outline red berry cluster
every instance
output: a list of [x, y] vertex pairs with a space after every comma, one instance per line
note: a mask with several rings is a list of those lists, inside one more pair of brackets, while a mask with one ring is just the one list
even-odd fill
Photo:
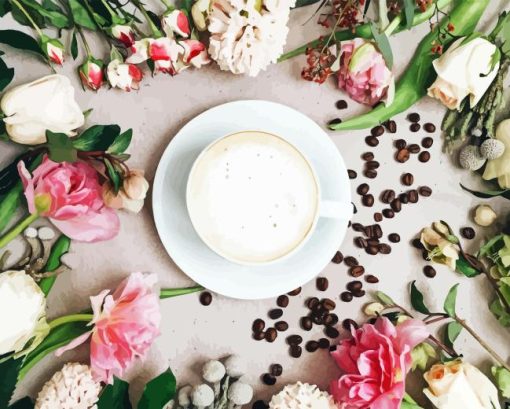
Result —
[[329, 0], [329, 8], [328, 12], [321, 14], [318, 23], [327, 28], [335, 26], [335, 29], [340, 28], [347, 28], [352, 29], [362, 21], [363, 12], [363, 8], [366, 0]]
[[317, 48], [309, 48], [306, 50], [307, 62], [307, 66], [302, 71], [301, 75], [303, 79], [321, 84], [325, 82], [332, 73], [331, 66], [335, 58], [327, 46], [326, 48], [322, 42]]

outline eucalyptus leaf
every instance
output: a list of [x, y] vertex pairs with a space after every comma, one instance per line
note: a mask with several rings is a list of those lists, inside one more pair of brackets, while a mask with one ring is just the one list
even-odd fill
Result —
[[501, 394], [505, 398], [510, 398], [510, 372], [506, 369], [502, 367], [498, 367], [494, 366], [491, 370], [497, 386]]
[[446, 323], [444, 341], [447, 346], [451, 348], [453, 348], [455, 340], [457, 339], [461, 332], [463, 328], [459, 323], [455, 321], [452, 321], [447, 324]]
[[385, 33], [379, 32], [377, 25], [372, 21], [370, 27], [375, 42], [385, 61], [388, 68], [391, 70], [393, 65], [393, 55], [390, 43]]
[[131, 409], [132, 406], [129, 400], [129, 385], [127, 382], [120, 379], [114, 376], [113, 384], [107, 385], [103, 390], [97, 403], [97, 409]]
[[414, 0], [404, 0], [404, 12], [406, 25], [406, 29], [410, 29], [412, 27], [415, 13], [416, 1]]
[[72, 141], [66, 134], [58, 133], [54, 133], [48, 130], [46, 132], [48, 151], [49, 149], [49, 157], [52, 161], [60, 163], [61, 162], [75, 162], [77, 159], [77, 151], [73, 145]]
[[510, 327], [510, 316], [503, 305], [500, 299], [496, 298], [490, 305], [489, 308], [490, 310], [498, 320], [499, 323], [504, 327]]
[[136, 409], [162, 409], [169, 401], [173, 399], [176, 393], [176, 379], [170, 368], [147, 383], [144, 388], [141, 398]]
[[90, 14], [87, 9], [80, 0], [68, 0], [71, 11], [75, 24], [88, 29], [92, 30], [96, 30], [97, 26], [93, 18]]
[[444, 310], [450, 317], [455, 318], [456, 314], [456, 304], [457, 292], [459, 284], [455, 284], [449, 291], [445, 300], [444, 305]]
[[127, 130], [116, 137], [113, 142], [109, 147], [107, 152], [114, 154], [121, 154], [125, 152], [129, 146], [131, 142], [132, 138], [132, 133], [133, 133], [132, 129]]
[[14, 359], [12, 358], [0, 363], [0, 372], [1, 376], [0, 389], [0, 408], [7, 408], [10, 400], [15, 389], [17, 383], [18, 375], [23, 360], [22, 358]]
[[1, 58], [0, 59], [0, 92], [1, 92], [9, 85], [12, 80], [14, 76], [14, 68], [9, 68]]
[[9, 29], [7, 30], [0, 30], [0, 43], [5, 44], [14, 48], [35, 53], [40, 55], [46, 59], [46, 56], [42, 50], [38, 43], [34, 38], [27, 34], [16, 30]]
[[120, 127], [117, 125], [94, 125], [83, 132], [76, 138], [72, 139], [72, 145], [77, 149], [81, 151], [106, 151], [115, 140], [120, 133]]
[[424, 298], [423, 294], [420, 292], [416, 286], [416, 281], [411, 282], [411, 289], [410, 293], [411, 299], [411, 303], [414, 309], [419, 312], [423, 314], [430, 314], [430, 311], [426, 305], [425, 306]]

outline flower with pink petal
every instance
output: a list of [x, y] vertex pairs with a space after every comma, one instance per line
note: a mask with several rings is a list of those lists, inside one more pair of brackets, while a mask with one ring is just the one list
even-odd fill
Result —
[[423, 321], [413, 319], [409, 319], [395, 327], [386, 317], [378, 319], [374, 325], [366, 324], [358, 329], [351, 328], [352, 338], [342, 340], [332, 355], [343, 372], [340, 378], [331, 382], [331, 393], [340, 404], [340, 409], [399, 409], [405, 392], [405, 377], [412, 364], [411, 352], [414, 347], [422, 342], [430, 335]]
[[156, 39], [151, 39], [148, 52], [149, 57], [154, 61], [158, 61], [162, 60], [175, 62], [183, 52], [183, 48], [174, 40], [170, 38], [163, 37]]
[[40, 40], [41, 48], [51, 62], [59, 65], [63, 65], [64, 61], [64, 52], [65, 48], [63, 44], [57, 39], [53, 39], [43, 35]]
[[126, 62], [132, 64], [138, 64], [143, 62], [149, 59], [149, 46], [152, 39], [148, 38], [145, 38], [138, 41], [135, 41], [131, 47], [132, 54], [126, 59]]
[[135, 35], [133, 30], [131, 26], [127, 25], [122, 25], [118, 24], [111, 27], [110, 30], [111, 36], [121, 42], [126, 48], [130, 48], [134, 44], [135, 40]]
[[173, 38], [176, 34], [177, 35], [183, 38], [187, 38], [191, 35], [191, 31], [188, 18], [186, 14], [183, 10], [177, 10], [177, 9], [163, 15], [161, 21], [163, 29], [169, 38]]
[[106, 206], [102, 198], [102, 189], [98, 179], [98, 174], [94, 168], [88, 164], [80, 161], [72, 163], [65, 162], [59, 163], [53, 162], [45, 155], [41, 164], [30, 174], [22, 160], [18, 164], [18, 169], [23, 185], [30, 213], [49, 218], [60, 231], [74, 240], [88, 242], [94, 242], [111, 239], [118, 234], [120, 223], [117, 215], [114, 210]]
[[341, 42], [340, 53], [340, 67], [338, 73], [338, 84], [339, 88], [345, 90], [351, 98], [360, 103], [368, 105], [373, 105], [384, 99], [388, 105], [393, 101], [394, 93], [394, 78], [392, 73], [387, 67], [383, 57], [372, 42], [359, 38], [353, 40]]
[[116, 87], [128, 91], [132, 89], [139, 89], [139, 84], [143, 77], [143, 73], [136, 65], [125, 63], [118, 59], [114, 59], [107, 65], [107, 75], [108, 81], [112, 87]]
[[180, 44], [184, 50], [183, 60], [185, 64], [190, 64], [197, 68], [201, 68], [202, 66], [210, 63], [210, 59], [206, 48], [204, 44], [197, 40], [185, 40], [180, 42]]
[[102, 61], [89, 56], [84, 64], [82, 64], [78, 70], [79, 74], [82, 84], [92, 90], [96, 91], [102, 86], [104, 77], [103, 74], [103, 68], [104, 64]]
[[161, 318], [159, 299], [159, 295], [155, 288], [157, 278], [155, 274], [133, 273], [122, 282], [113, 294], [109, 294], [109, 290], [104, 290], [98, 295], [90, 298], [93, 312], [93, 319], [89, 325], [93, 325], [92, 330], [78, 337], [65, 346], [57, 350], [57, 356], [68, 350], [72, 349], [90, 339], [90, 365], [95, 380], [111, 384], [113, 383], [113, 377], [122, 377], [125, 371], [132, 366], [137, 358], [144, 358], [155, 339], [160, 333], [159, 329]]

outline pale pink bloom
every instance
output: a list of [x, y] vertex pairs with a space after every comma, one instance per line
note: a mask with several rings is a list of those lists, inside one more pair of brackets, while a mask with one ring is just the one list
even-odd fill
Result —
[[366, 324], [358, 329], [351, 328], [352, 337], [341, 341], [339, 345], [332, 355], [343, 372], [342, 376], [331, 383], [331, 392], [342, 409], [399, 409], [405, 390], [405, 377], [412, 365], [411, 352], [414, 347], [425, 340], [430, 335], [423, 321], [410, 319], [397, 326], [393, 325], [386, 317], [378, 319], [374, 325]]
[[111, 384], [114, 376], [122, 377], [125, 371], [133, 365], [136, 358], [144, 358], [155, 339], [160, 333], [159, 329], [161, 318], [158, 292], [154, 289], [158, 277], [154, 274], [133, 273], [122, 282], [113, 294], [109, 295], [109, 290], [102, 291], [99, 295], [90, 297], [93, 314], [93, 319], [89, 325], [93, 325], [93, 329], [75, 339], [65, 346], [58, 349], [55, 354], [59, 356], [65, 351], [70, 350], [83, 343], [90, 337], [90, 365], [95, 380]]
[[186, 65], [192, 65], [197, 68], [202, 68], [200, 67], [207, 64], [211, 62], [206, 48], [204, 44], [197, 40], [185, 40], [180, 42], [180, 44], [184, 50], [183, 60]]
[[366, 40], [358, 38], [353, 40], [341, 42], [340, 55], [340, 67], [338, 73], [338, 84], [339, 88], [345, 90], [351, 98], [360, 103], [369, 105], [373, 105], [385, 98], [391, 103], [393, 98], [394, 86], [394, 78], [391, 71], [387, 67], [382, 55], [372, 43]]
[[132, 53], [126, 60], [127, 63], [132, 64], [138, 64], [143, 62], [149, 59], [149, 46], [152, 39], [148, 38], [145, 38], [134, 42], [130, 49]]
[[175, 62], [178, 58], [183, 52], [183, 48], [174, 40], [166, 37], [155, 39], [151, 39], [149, 46], [148, 52], [149, 58], [155, 61], [163, 60]]
[[176, 33], [179, 37], [187, 38], [190, 36], [191, 32], [188, 18], [185, 12], [181, 10], [176, 9], [169, 13], [164, 15], [161, 20], [163, 30], [164, 30], [168, 37], [173, 38]]
[[147, 192], [149, 188], [149, 184], [145, 178], [143, 170], [132, 169], [127, 177], [124, 178], [122, 186], [116, 194], [110, 183], [105, 183], [103, 186], [103, 199], [107, 205], [109, 207], [117, 209], [125, 209], [137, 214], [143, 207]]
[[[48, 217], [56, 227], [66, 235], [75, 240], [89, 242], [93, 242], [111, 239], [118, 234], [120, 224], [118, 217], [113, 209], [106, 207], [102, 198], [102, 190], [96, 170], [88, 164], [80, 161], [72, 163], [65, 162], [59, 163], [53, 162], [45, 155], [41, 164], [30, 174], [22, 160], [18, 164], [18, 170], [24, 187], [24, 191], [30, 213], [33, 214], [39, 211], [40, 216]], [[42, 210], [40, 204], [44, 204]]]

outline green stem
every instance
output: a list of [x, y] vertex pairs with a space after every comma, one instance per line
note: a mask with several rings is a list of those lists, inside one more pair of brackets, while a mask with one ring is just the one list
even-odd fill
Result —
[[160, 299], [164, 299], [169, 298], [185, 295], [197, 292], [204, 290], [204, 287], [200, 286], [195, 286], [193, 287], [183, 288], [165, 289], [161, 289], [160, 295]]
[[162, 37], [163, 35], [156, 25], [154, 23], [144, 7], [143, 6], [139, 0], [131, 0], [132, 3], [140, 10], [147, 22], [150, 28], [153, 35], [157, 38]]
[[5, 247], [9, 243], [16, 237], [23, 232], [24, 229], [26, 228], [39, 217], [38, 213], [33, 213], [35, 214], [31, 214], [21, 221], [4, 235], [0, 239], [0, 248]]
[[30, 15], [18, 0], [12, 0], [12, 2], [24, 15], [27, 19], [32, 25], [33, 27], [37, 32], [39, 36], [39, 37], [43, 37], [43, 35], [44, 35], [39, 27]]
[[115, 18], [118, 17], [117, 13], [111, 7], [106, 0], [101, 0], [102, 3], [105, 7], [111, 16], [111, 17]]
[[92, 56], [90, 48], [87, 41], [82, 29], [77, 25], [76, 24], [76, 29], [81, 39], [88, 57]]
[[55, 319], [52, 321], [48, 323], [50, 330], [52, 330], [57, 327], [61, 325], [73, 322], [88, 322], [92, 321], [93, 317], [93, 314], [73, 314], [71, 315], [63, 316]]

